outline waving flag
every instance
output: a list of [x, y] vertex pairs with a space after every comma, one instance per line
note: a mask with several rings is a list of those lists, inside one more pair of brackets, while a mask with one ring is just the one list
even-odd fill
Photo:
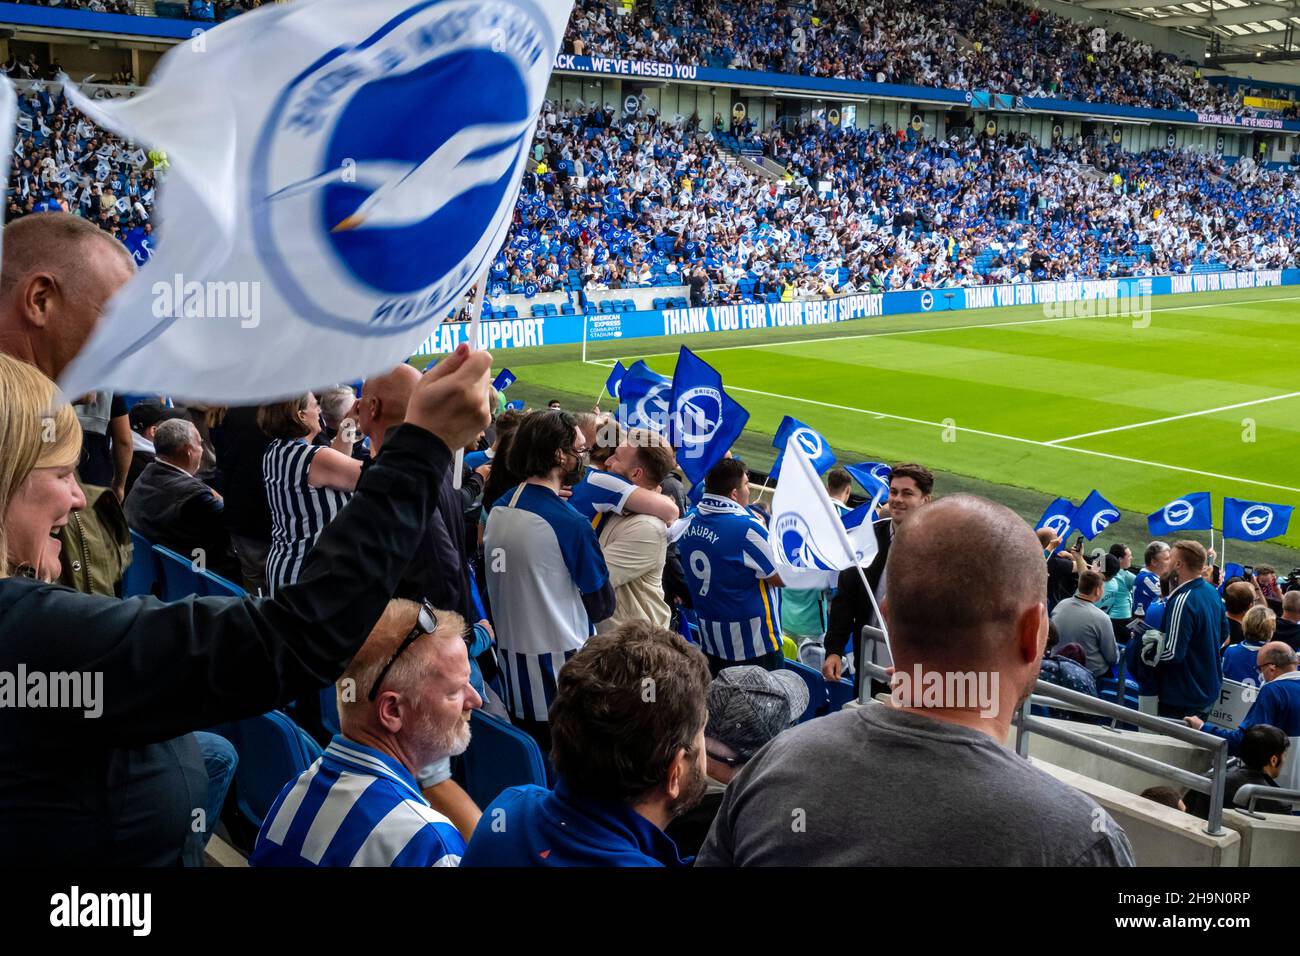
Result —
[[851, 539], [803, 446], [792, 435], [783, 453], [789, 467], [778, 483], [773, 500], [769, 539], [777, 568], [786, 586], [801, 588], [827, 588], [835, 586], [840, 571], [859, 565], [868, 565], [875, 557], [877, 544], [869, 522], [857, 525], [867, 532]]
[[1047, 528], [1059, 539], [1058, 550], [1065, 546], [1066, 540], [1071, 530], [1074, 516], [1077, 510], [1076, 506], [1067, 498], [1061, 497], [1052, 502], [1047, 508], [1035, 526], [1035, 530]]
[[605, 386], [606, 390], [611, 397], [618, 398], [620, 385], [627, 371], [620, 361], [616, 361], [606, 381]]
[[1072, 532], [1077, 532], [1091, 540], [1120, 518], [1120, 512], [1094, 489], [1077, 508], [1072, 518]]
[[1286, 534], [1293, 507], [1289, 506], [1242, 500], [1234, 498], [1224, 498], [1222, 536], [1228, 539], [1252, 541], [1262, 541]]
[[1208, 530], [1213, 528], [1210, 492], [1197, 492], [1188, 494], [1172, 501], [1148, 516], [1148, 528], [1151, 535], [1157, 537], [1172, 535], [1194, 530]]
[[506, 391], [511, 385], [517, 381], [517, 377], [508, 369], [503, 369], [494, 380], [492, 384], [493, 388], [500, 392]]
[[170, 174], [158, 193], [160, 240], [153, 259], [110, 302], [105, 317], [60, 384], [74, 395], [101, 388], [174, 394], [195, 400], [248, 404], [299, 394], [316, 384], [380, 372], [409, 357], [489, 267], [509, 228], [536, 123], [572, 0], [494, 0], [478, 4], [408, 0], [316, 0], [312, 3], [266, 4], [174, 47], [163, 56], [148, 87], [133, 99], [93, 100], [65, 82], [71, 103], [101, 126], [169, 157]]
[[889, 486], [892, 469], [888, 464], [876, 462], [864, 462], [853, 465], [846, 465], [845, 468], [849, 473], [864, 489], [872, 497], [878, 497], [882, 503], [889, 500]]
[[712, 466], [722, 459], [741, 434], [750, 414], [725, 393], [720, 374], [683, 345], [680, 350], [669, 396], [670, 424], [669, 439], [677, 449], [677, 461], [692, 484], [700, 483]]
[[823, 474], [835, 465], [835, 456], [828, 443], [823, 436], [802, 422], [789, 416], [785, 416], [780, 424], [772, 445], [779, 450], [769, 476], [771, 480], [779, 479], [786, 446], [790, 437], [794, 437], [809, 457], [817, 474]]
[[624, 429], [647, 428], [659, 434], [665, 434], [668, 428], [671, 382], [667, 377], [654, 372], [642, 360], [638, 360], [622, 375], [619, 387], [619, 421]]

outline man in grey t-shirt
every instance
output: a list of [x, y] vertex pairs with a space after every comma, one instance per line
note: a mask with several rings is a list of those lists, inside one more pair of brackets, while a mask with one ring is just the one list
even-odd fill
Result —
[[[806, 723], [782, 734], [755, 756], [730, 785], [696, 865], [1134, 865], [1130, 844], [1117, 823], [1088, 797], [1038, 769], [1004, 746], [1016, 708], [1034, 686], [1048, 630], [1042, 549], [1029, 527], [1007, 508], [970, 496], [958, 494], [919, 510], [896, 534], [888, 560], [890, 595], [885, 610], [896, 668], [893, 706], [875, 703]], [[954, 600], [943, 572], [954, 552], [965, 555], [968, 581], [960, 600]]]
[[1096, 606], [1104, 592], [1104, 578], [1098, 571], [1090, 570], [1081, 573], [1076, 594], [1058, 604], [1050, 616], [1059, 631], [1061, 646], [1072, 643], [1079, 643], [1085, 651], [1088, 671], [1096, 678], [1104, 677], [1118, 658], [1118, 650], [1110, 617]]

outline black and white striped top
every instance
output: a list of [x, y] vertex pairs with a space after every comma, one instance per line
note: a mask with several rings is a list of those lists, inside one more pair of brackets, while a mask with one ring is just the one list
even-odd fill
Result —
[[279, 588], [297, 581], [306, 555], [319, 535], [350, 498], [350, 494], [326, 488], [314, 488], [309, 485], [308, 474], [313, 457], [326, 446], [309, 446], [304, 440], [275, 439], [267, 446], [263, 458], [263, 473], [272, 520], [272, 538], [267, 560], [267, 582], [272, 595]]

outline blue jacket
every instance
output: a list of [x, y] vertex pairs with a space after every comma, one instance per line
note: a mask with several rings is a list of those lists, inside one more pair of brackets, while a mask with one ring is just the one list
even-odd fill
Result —
[[1206, 723], [1201, 729], [1229, 740], [1229, 753], [1237, 754], [1245, 731], [1253, 726], [1263, 724], [1277, 727], [1291, 740], [1291, 746], [1284, 760], [1282, 774], [1276, 782], [1284, 788], [1300, 788], [1300, 672], [1293, 671], [1276, 678], [1260, 687], [1258, 696], [1236, 730], [1227, 730]]
[[1222, 670], [1224, 679], [1244, 682], [1260, 683], [1260, 675], [1256, 664], [1257, 653], [1263, 645], [1244, 641], [1224, 649], [1222, 656]]
[[1222, 685], [1220, 649], [1229, 637], [1229, 623], [1223, 603], [1216, 589], [1200, 577], [1177, 587], [1167, 599], [1163, 627], [1167, 636], [1156, 670], [1160, 703], [1201, 713], [1209, 711], [1219, 695]]
[[578, 866], [624, 867], [685, 867], [673, 840], [629, 806], [593, 800], [574, 794], [561, 778], [552, 792], [534, 785], [507, 788], [484, 812], [460, 865], [475, 867]]

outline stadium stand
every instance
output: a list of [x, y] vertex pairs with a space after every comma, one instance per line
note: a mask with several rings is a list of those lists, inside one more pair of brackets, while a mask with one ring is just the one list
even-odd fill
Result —
[[[1024, 699], [974, 727], [973, 707], [946, 701], [892, 708], [874, 645], [857, 661], [847, 649], [818, 669], [767, 646], [742, 687], [707, 672], [698, 617], [672, 589], [675, 577], [735, 605], [724, 636], [744, 668], [745, 639], [768, 627], [781, 644], [780, 593], [770, 509], [749, 483], [766, 478], [720, 449], [691, 496], [684, 468], [660, 482], [640, 455], [648, 443], [600, 410], [502, 412], [482, 357], [458, 355], [422, 377], [401, 365], [348, 414], [362, 429], [378, 427], [354, 494], [312, 532], [298, 578], [267, 599], [247, 568], [266, 563], [274, 482], [262, 423], [215, 446], [208, 435], [230, 410], [178, 405], [200, 429], [214, 489], [229, 488], [238, 454], [254, 497], [223, 504], [245, 580], [226, 580], [186, 555], [153, 544], [123, 521], [93, 540], [106, 551], [131, 558], [98, 595], [46, 587], [72, 558], [50, 538], [98, 519], [74, 479], [86, 424], [60, 402], [54, 384], [100, 319], [73, 311], [31, 322], [22, 297], [48, 274], [63, 282], [92, 258], [81, 243], [122, 242], [138, 266], [151, 256], [158, 192], [169, 175], [166, 155], [106, 133], [73, 109], [55, 81], [55, 64], [6, 62], [20, 92], [15, 160], [9, 175], [5, 264], [24, 263], [0, 288], [0, 657], [51, 652], [31, 635], [83, 636], [137, 703], [115, 706], [114, 719], [85, 762], [109, 764], [122, 750], [155, 759], [142, 802], [164, 802], [210, 766], [190, 743], [203, 729], [229, 740], [239, 757], [208, 865], [239, 866], [254, 849], [290, 845], [296, 862], [405, 861], [404, 849], [436, 830], [447, 849], [438, 864], [551, 861], [634, 865], [690, 863], [665, 830], [674, 817], [703, 805], [702, 863], [743, 863], [740, 839], [722, 844], [712, 816], [743, 833], [744, 799], [727, 796], [767, 773], [772, 785], [852, 805], [850, 787], [831, 793], [818, 772], [838, 773], [843, 758], [833, 734], [880, 718], [905, 742], [881, 779], [918, 755], [958, 756], [909, 769], [960, 795], [968, 775], [984, 783], [1013, 773], [1027, 803], [1015, 812], [982, 804], [978, 783], [962, 831], [904, 791], [905, 822], [827, 814], [836, 826], [792, 855], [757, 862], [890, 862], [841, 826], [893, 825], [905, 837], [931, 834], [934, 858], [919, 861], [1245, 867], [1300, 862], [1300, 802], [1293, 813], [1256, 813], [1250, 799], [1290, 799], [1300, 743], [1297, 653], [1277, 641], [1261, 646], [1255, 660], [1264, 703], [1251, 717], [1215, 710], [1230, 635], [1222, 594], [1227, 568], [1179, 565], [1164, 579], [1171, 606], [1189, 593], [1205, 601], [1194, 638], [1208, 672], [1206, 698], [1194, 706], [1167, 693], [1186, 658], [1149, 662], [1138, 653], [1146, 620], [1117, 610], [1112, 622], [1133, 653], [1098, 675], [1093, 695], [1049, 683], [1041, 661], [1019, 651], [1048, 627], [1039, 576], [1054, 555], [1010, 510], [970, 496], [932, 503], [933, 475], [910, 464], [910, 487], [887, 482], [893, 509], [861, 526], [873, 541], [869, 589], [896, 594], [924, 582], [935, 599], [906, 605], [935, 616], [960, 595], [949, 579], [953, 553], [987, 551], [963, 584], [996, 593], [959, 623], [1017, 661], [975, 660], [987, 675], [1025, 681]], [[1297, 267], [1300, 181], [1294, 169], [1200, 148], [1126, 149], [1104, 132], [1037, 138], [1025, 132], [976, 129], [974, 115], [955, 110], [941, 137], [880, 124], [860, 128], [786, 114], [768, 122], [618, 113], [611, 105], [550, 100], [543, 105], [510, 229], [490, 266], [485, 317], [572, 323], [617, 318], [622, 312], [789, 301], [857, 293]], [[643, 0], [625, 17], [598, 0], [580, 0], [564, 43], [573, 54], [1245, 115], [1241, 89], [1211, 83], [1150, 45], [1014, 2]], [[74, 794], [98, 808], [111, 784], [86, 773], [67, 779], [0, 740], [0, 761], [38, 782], [0, 806], [0, 854], [90, 863], [196, 863], [185, 837], [165, 813], [143, 824], [106, 808], [93, 822], [115, 838], [50, 846], [38, 837], [62, 804], [48, 796]], [[259, 2], [47, 1], [44, 6], [220, 23]], [[672, 625], [666, 629], [637, 618], [591, 636], [616, 608], [611, 553], [649, 558], [654, 571], [638, 594]], [[682, 555], [692, 522], [703, 514], [734, 518], [740, 555], [727, 570]], [[834, 626], [870, 641], [875, 618], [854, 605], [859, 576], [825, 581], [823, 638]], [[347, 427], [282, 440], [284, 458], [301, 462], [292, 488], [318, 488], [305, 445], [351, 446]], [[1242, 760], [1242, 729], [1276, 724], [1277, 749], [1259, 768]], [[1141, 796], [1156, 785], [1205, 796], [1205, 820]], [[85, 267], [84, 301], [107, 301], [124, 280]], [[1300, 575], [1267, 589], [1237, 566], [1258, 606], [1300, 590]], [[449, 606], [409, 592], [408, 566], [418, 564]], [[1106, 569], [1102, 556], [1065, 558], [1067, 595], [1087, 568]], [[502, 589], [484, 541], [511, 552], [510, 589]], [[1229, 772], [1258, 771], [1236, 806], [1224, 802]], [[949, 542], [990, 512], [1007, 533]], [[957, 657], [982, 648], [930, 628], [934, 646]], [[943, 548], [910, 541], [907, 520], [946, 522], [930, 532]], [[357, 731], [364, 708], [403, 746]], [[577, 820], [552, 855], [548, 820]], [[409, 688], [450, 683], [434, 707]], [[1177, 643], [1180, 614], [1148, 628]], [[42, 730], [1, 709], [2, 730]], [[492, 829], [495, 809], [512, 815], [508, 835]], [[791, 49], [790, 32], [805, 31], [806, 50]], [[83, 739], [55, 741], [80, 756]], [[268, 541], [247, 533], [263, 517]], [[458, 448], [475, 457], [473, 468], [452, 457]]]

